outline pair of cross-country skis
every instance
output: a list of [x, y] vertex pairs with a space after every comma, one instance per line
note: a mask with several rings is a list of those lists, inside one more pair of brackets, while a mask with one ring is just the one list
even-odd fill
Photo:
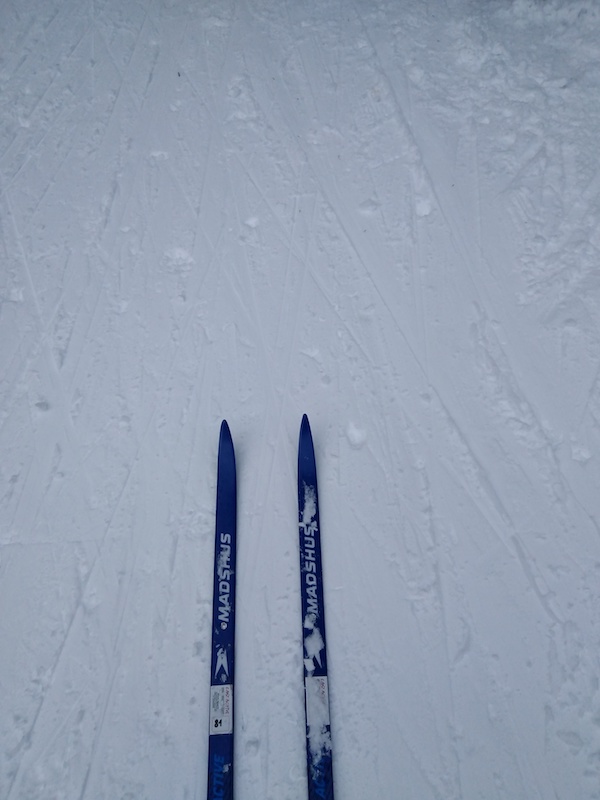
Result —
[[[333, 800], [332, 758], [325, 630], [316, 465], [312, 436], [308, 418], [304, 415], [300, 430], [298, 453], [298, 508], [304, 663], [308, 792], [308, 800]], [[208, 773], [208, 800], [233, 800], [234, 768], [234, 704], [236, 537], [236, 469], [233, 442], [227, 422], [222, 421], [219, 444], [216, 510], [213, 613], [211, 661], [210, 714]]]

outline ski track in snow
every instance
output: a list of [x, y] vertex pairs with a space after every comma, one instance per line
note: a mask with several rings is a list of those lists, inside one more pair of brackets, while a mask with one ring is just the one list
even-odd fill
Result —
[[236, 723], [236, 795], [241, 799], [306, 797], [303, 689], [295, 482], [297, 429], [303, 412], [310, 414], [318, 461], [336, 793], [345, 798], [600, 798], [599, 584], [600, 572], [600, 313], [599, 246], [600, 11], [592, 0], [442, 5], [434, 2], [267, 3], [260, 0], [213, 2], [30, 0], [4, 3], [0, 32], [0, 603], [0, 797], [7, 798], [198, 798], [206, 791], [214, 500], [219, 422], [228, 418], [236, 447], [239, 492]]

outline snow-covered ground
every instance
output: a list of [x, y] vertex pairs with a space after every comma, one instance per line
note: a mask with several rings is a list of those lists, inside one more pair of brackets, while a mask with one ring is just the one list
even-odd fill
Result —
[[228, 419], [237, 449], [239, 490], [236, 727], [237, 800], [300, 800], [306, 797], [295, 451], [302, 412], [310, 414], [319, 469], [335, 780], [337, 800], [589, 800], [600, 797], [600, 9], [597, 0], [281, 0], [3, 0], [0, 12], [0, 792], [1, 800], [196, 800], [205, 796], [216, 457], [220, 420]]

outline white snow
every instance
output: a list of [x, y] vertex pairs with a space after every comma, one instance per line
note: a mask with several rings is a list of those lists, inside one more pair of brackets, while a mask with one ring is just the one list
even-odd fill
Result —
[[315, 670], [315, 662], [321, 665], [321, 654], [325, 647], [325, 643], [320, 628], [315, 626], [313, 617], [315, 615], [305, 615], [303, 626], [305, 630], [310, 630], [310, 633], [304, 635], [304, 649], [307, 656], [304, 660], [305, 665], [308, 672], [311, 673]]
[[313, 764], [317, 764], [325, 754], [329, 754], [332, 750], [332, 742], [331, 738], [328, 690], [328, 679], [324, 676], [307, 676], [305, 680], [306, 694], [306, 705], [307, 737]]
[[206, 792], [214, 508], [219, 424], [228, 419], [236, 447], [239, 495], [236, 688], [236, 798], [298, 800], [306, 797], [304, 715], [296, 479], [297, 437], [303, 412], [311, 417], [319, 479], [334, 773], [338, 800], [547, 800], [600, 799], [600, 7], [596, 0], [325, 1], [6, 0], [0, 16], [0, 794], [5, 800], [202, 798]]
[[305, 536], [313, 534], [317, 526], [316, 514], [317, 516], [317, 499], [315, 487], [304, 484], [303, 489], [304, 497], [302, 511], [302, 521], [300, 524], [300, 528]]

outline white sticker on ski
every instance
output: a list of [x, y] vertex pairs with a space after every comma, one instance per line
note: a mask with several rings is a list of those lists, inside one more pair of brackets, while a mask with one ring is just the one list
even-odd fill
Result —
[[217, 686], [211, 686], [210, 697], [210, 735], [229, 734], [233, 732], [233, 684], [225, 684]]

